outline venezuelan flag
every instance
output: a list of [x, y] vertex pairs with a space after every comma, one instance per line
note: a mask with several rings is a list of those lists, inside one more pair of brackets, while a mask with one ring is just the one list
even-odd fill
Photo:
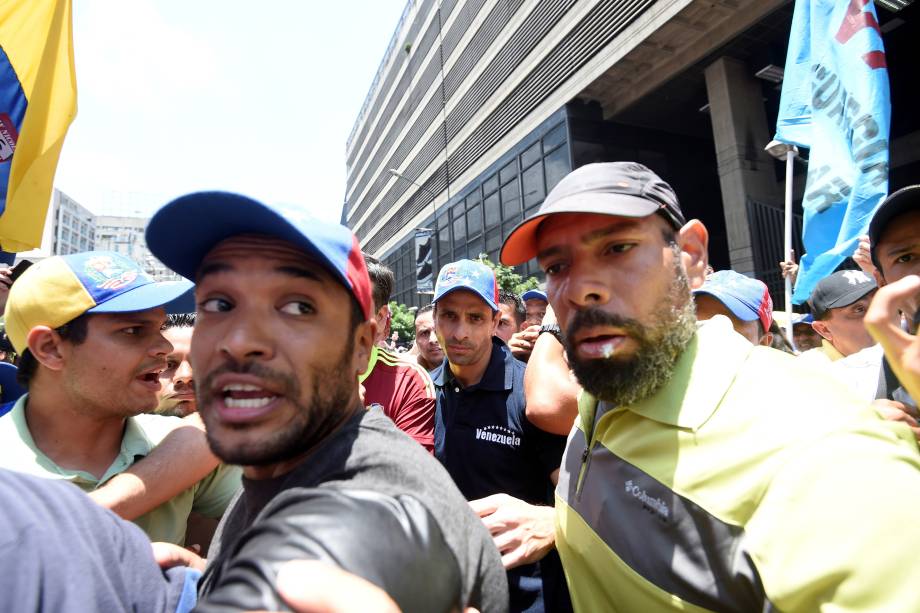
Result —
[[1, 0], [0, 5], [0, 249], [7, 252], [25, 251], [39, 246], [52, 190], [54, 174], [66, 132], [76, 113], [76, 84], [73, 53], [71, 0]]

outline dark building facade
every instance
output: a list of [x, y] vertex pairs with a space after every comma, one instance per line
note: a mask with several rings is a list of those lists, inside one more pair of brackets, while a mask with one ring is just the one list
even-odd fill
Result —
[[[634, 160], [647, 164], [675, 187], [687, 216], [702, 219], [710, 231], [710, 256], [713, 266], [756, 275], [770, 285], [775, 301], [782, 302], [782, 285], [775, 267], [782, 255], [783, 167], [762, 150], [773, 135], [793, 5], [785, 0], [409, 0], [347, 144], [347, 189], [342, 221], [356, 232], [364, 250], [384, 260], [397, 273], [394, 300], [420, 306], [431, 298], [415, 291], [415, 228], [433, 229], [433, 270], [450, 261], [485, 253], [495, 262], [503, 238], [514, 225], [537, 208], [549, 190], [571, 169], [595, 161]], [[902, 1], [878, 3], [892, 90], [891, 189], [919, 181], [920, 172], [920, 118], [912, 110], [919, 16], [917, 5]], [[805, 164], [797, 166], [796, 196], [802, 196]], [[520, 273], [540, 275], [533, 261], [520, 267]]]

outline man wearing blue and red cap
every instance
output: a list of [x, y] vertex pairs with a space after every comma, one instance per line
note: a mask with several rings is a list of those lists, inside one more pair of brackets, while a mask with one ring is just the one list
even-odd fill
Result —
[[[188, 281], [157, 283], [134, 262], [114, 252], [89, 252], [48, 258], [31, 267], [12, 286], [5, 310], [6, 332], [21, 357], [19, 376], [29, 390], [0, 423], [0, 466], [46, 478], [66, 480], [93, 494], [145, 456], [182, 421], [178, 419], [141, 414], [157, 407], [161, 372], [167, 368], [167, 355], [174, 349], [161, 332], [168, 313], [185, 312], [193, 308], [191, 285]], [[239, 486], [239, 470], [221, 467], [210, 476], [135, 519], [151, 539], [183, 544], [188, 516], [193, 511], [214, 519], [221, 516]]]
[[438, 274], [433, 301], [435, 330], [446, 358], [431, 374], [436, 387], [435, 454], [492, 533], [508, 574], [511, 611], [561, 611], [570, 607], [554, 543], [551, 475], [558, 470], [565, 439], [539, 430], [527, 419], [523, 380], [525, 364], [513, 357], [510, 348], [494, 334], [501, 316], [498, 306], [499, 294], [493, 270], [478, 261], [462, 260], [445, 265]]
[[[285, 562], [302, 558], [324, 560], [380, 586], [405, 610], [445, 610], [473, 606], [485, 611], [502, 610], [508, 595], [499, 557], [486, 532], [444, 470], [428, 453], [379, 412], [365, 410], [360, 401], [358, 377], [366, 370], [376, 332], [368, 273], [356, 239], [346, 227], [314, 220], [298, 208], [264, 204], [243, 196], [218, 191], [183, 196], [157, 211], [147, 229], [147, 243], [152, 252], [177, 273], [196, 280], [197, 315], [190, 356], [197, 383], [198, 410], [206, 425], [209, 445], [221, 460], [243, 466], [243, 490], [219, 525], [199, 591], [198, 611], [281, 609], [285, 606], [274, 585]], [[160, 564], [203, 566], [205, 562], [182, 548], [157, 547]], [[176, 224], [195, 226], [196, 233], [177, 237]]]
[[768, 289], [764, 283], [731, 270], [721, 270], [709, 275], [701, 287], [693, 291], [698, 322], [708, 320], [717, 315], [725, 316], [730, 320], [734, 329], [753, 344], [758, 345], [771, 346], [773, 336], [770, 330], [772, 322], [772, 301]]

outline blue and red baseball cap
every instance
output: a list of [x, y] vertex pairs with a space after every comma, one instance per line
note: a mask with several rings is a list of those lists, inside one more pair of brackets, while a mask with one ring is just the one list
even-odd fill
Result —
[[134, 261], [116, 252], [91, 251], [44, 259], [28, 269], [11, 286], [5, 310], [5, 322], [6, 332], [17, 352], [22, 353], [27, 347], [27, 335], [36, 326], [60, 327], [85, 313], [121, 313], [142, 311], [163, 306], [168, 313], [181, 313], [194, 311], [193, 284], [188, 281], [157, 282]]
[[706, 294], [711, 296], [720, 302], [739, 319], [746, 322], [758, 320], [762, 323], [764, 331], [769, 330], [772, 322], [773, 303], [767, 287], [763, 282], [736, 272], [732, 270], [722, 270], [709, 275], [704, 283], [700, 288], [693, 291], [693, 295]]
[[541, 300], [548, 303], [548, 299], [546, 293], [540, 290], [536, 289], [532, 289], [525, 292], [521, 295], [521, 300], [525, 301], [533, 299]]
[[493, 270], [484, 264], [466, 259], [444, 265], [440, 271], [436, 282], [433, 303], [450, 293], [457, 290], [463, 290], [472, 291], [484, 300], [493, 311], [498, 311], [498, 288]]
[[[303, 208], [288, 204], [266, 204], [243, 195], [226, 192], [214, 191], [193, 193], [175, 199], [158, 210], [151, 219], [146, 229], [146, 242], [151, 252], [172, 270], [189, 279], [194, 278], [202, 261], [212, 248], [225, 239], [242, 234], [253, 234], [271, 236], [290, 243], [318, 261], [353, 295], [367, 320], [373, 316], [371, 288], [366, 266], [358, 241], [349, 229], [339, 224], [320, 220], [310, 215]], [[195, 228], [192, 233], [176, 232], [180, 227]]]

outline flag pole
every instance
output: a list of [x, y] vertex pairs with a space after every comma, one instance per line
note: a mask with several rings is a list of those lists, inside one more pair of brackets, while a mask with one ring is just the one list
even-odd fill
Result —
[[[788, 144], [781, 141], [773, 140], [764, 148], [770, 155], [777, 159], [784, 159], [786, 167], [784, 209], [784, 250], [783, 259], [791, 257], [792, 249], [792, 227], [793, 215], [792, 211], [793, 197], [794, 160], [799, 151], [795, 145]], [[788, 341], [796, 349], [793, 338], [792, 303], [792, 280], [787, 274], [784, 279], [785, 285], [785, 295], [786, 333]]]

